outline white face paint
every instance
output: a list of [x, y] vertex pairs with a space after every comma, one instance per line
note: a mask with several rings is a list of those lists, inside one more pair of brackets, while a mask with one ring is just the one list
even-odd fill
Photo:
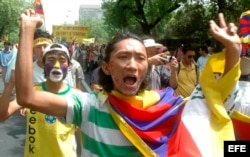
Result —
[[62, 81], [63, 77], [63, 73], [61, 69], [59, 69], [53, 68], [50, 72], [49, 76], [50, 80], [54, 82], [58, 82]]

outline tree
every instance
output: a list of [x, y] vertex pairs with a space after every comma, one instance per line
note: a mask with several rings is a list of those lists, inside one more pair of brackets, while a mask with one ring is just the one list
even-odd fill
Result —
[[26, 8], [30, 7], [31, 5], [31, 0], [30, 1], [16, 0], [1, 0], [0, 7], [1, 8], [0, 11], [1, 18], [0, 19], [0, 37], [2, 40], [3, 35], [7, 35], [8, 36], [8, 40], [12, 43], [16, 43], [18, 41], [19, 23], [18, 23], [21, 12]]
[[109, 27], [111, 32], [114, 32], [118, 30], [128, 29], [134, 31], [141, 34], [150, 35], [159, 23], [170, 16], [171, 18], [171, 13], [172, 13], [181, 6], [180, 4], [181, 2], [185, 2], [187, 0], [130, 0], [103, 0], [103, 4], [102, 7], [105, 11], [104, 12], [105, 22], [108, 26]]
[[167, 23], [166, 28], [166, 36], [173, 38], [207, 38], [209, 35], [209, 31], [208, 33], [209, 27], [209, 22], [208, 22], [211, 18], [215, 16], [215, 11], [210, 11], [214, 8], [209, 8], [209, 6], [205, 6], [202, 4], [196, 3], [198, 4], [186, 4], [183, 8], [179, 10], [173, 18]]
[[[211, 35], [209, 31], [209, 20], [213, 19], [218, 22], [217, 14], [221, 12], [224, 13], [226, 20], [234, 23], [239, 26], [239, 19], [242, 12], [246, 11], [248, 6], [249, 0], [236, 1], [222, 0], [210, 0], [205, 3], [201, 0], [193, 0], [191, 4], [186, 4], [176, 12], [176, 13], [169, 22], [165, 24], [165, 29], [166, 31], [165, 38], [184, 39], [195, 39], [200, 42], [195, 44], [201, 44], [204, 40], [209, 38], [212, 39]], [[220, 45], [217, 42], [216, 45]]]

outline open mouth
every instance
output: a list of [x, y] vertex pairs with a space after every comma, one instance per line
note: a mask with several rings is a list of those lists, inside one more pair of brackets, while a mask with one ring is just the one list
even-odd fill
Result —
[[129, 77], [126, 77], [123, 79], [125, 84], [131, 86], [135, 84], [137, 80], [137, 78], [136, 77], [132, 77], [128, 76]]
[[57, 76], [63, 74], [59, 71], [56, 70], [52, 71], [52, 74]]

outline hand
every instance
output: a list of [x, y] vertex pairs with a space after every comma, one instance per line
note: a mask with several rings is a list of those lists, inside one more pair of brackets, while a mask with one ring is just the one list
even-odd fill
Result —
[[214, 38], [218, 40], [220, 42], [225, 46], [225, 61], [226, 59], [224, 70], [224, 75], [231, 70], [234, 66], [239, 60], [240, 53], [241, 49], [241, 42], [239, 37], [237, 33], [237, 28], [234, 23], [229, 23], [227, 27], [223, 14], [220, 13], [219, 16], [220, 23], [219, 27], [212, 19], [210, 22], [210, 30]]
[[164, 65], [164, 64], [168, 63], [168, 59], [167, 59], [163, 57], [162, 58], [162, 54], [159, 54], [155, 55], [151, 57], [148, 58], [148, 61], [150, 65]]
[[172, 58], [170, 62], [170, 66], [171, 72], [175, 72], [179, 65], [178, 66], [178, 61], [177, 60], [173, 55]]
[[26, 110], [28, 109], [24, 108], [21, 108], [20, 111], [20, 115], [22, 116], [26, 116]]
[[[240, 44], [241, 42], [239, 37], [237, 33], [237, 28], [234, 23], [229, 23], [227, 27], [224, 17], [224, 16], [221, 12], [219, 15], [219, 20], [220, 22], [218, 26], [212, 19], [210, 22], [210, 31], [215, 39], [216, 39], [224, 45], [227, 50], [227, 48], [231, 48], [233, 47], [237, 49], [240, 53]], [[236, 45], [232, 45], [232, 44], [236, 44]], [[235, 47], [233, 46], [237, 46]]]
[[34, 10], [32, 9], [28, 9], [26, 10], [22, 13], [20, 19], [21, 17], [21, 24], [24, 25], [29, 28], [36, 28], [40, 27], [43, 23], [42, 19], [38, 16], [36, 16], [36, 14]]

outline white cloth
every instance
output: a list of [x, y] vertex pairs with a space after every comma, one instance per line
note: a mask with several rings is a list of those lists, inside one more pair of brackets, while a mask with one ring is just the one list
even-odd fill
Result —
[[40, 67], [39, 66], [37, 62], [39, 61], [37, 60], [33, 62], [33, 84], [40, 84], [42, 82], [46, 81], [45, 77], [44, 76], [44, 69]]
[[250, 95], [249, 97], [250, 89], [250, 82], [246, 81], [239, 81], [239, 88], [238, 93], [235, 104], [235, 110], [245, 115], [250, 116]]

